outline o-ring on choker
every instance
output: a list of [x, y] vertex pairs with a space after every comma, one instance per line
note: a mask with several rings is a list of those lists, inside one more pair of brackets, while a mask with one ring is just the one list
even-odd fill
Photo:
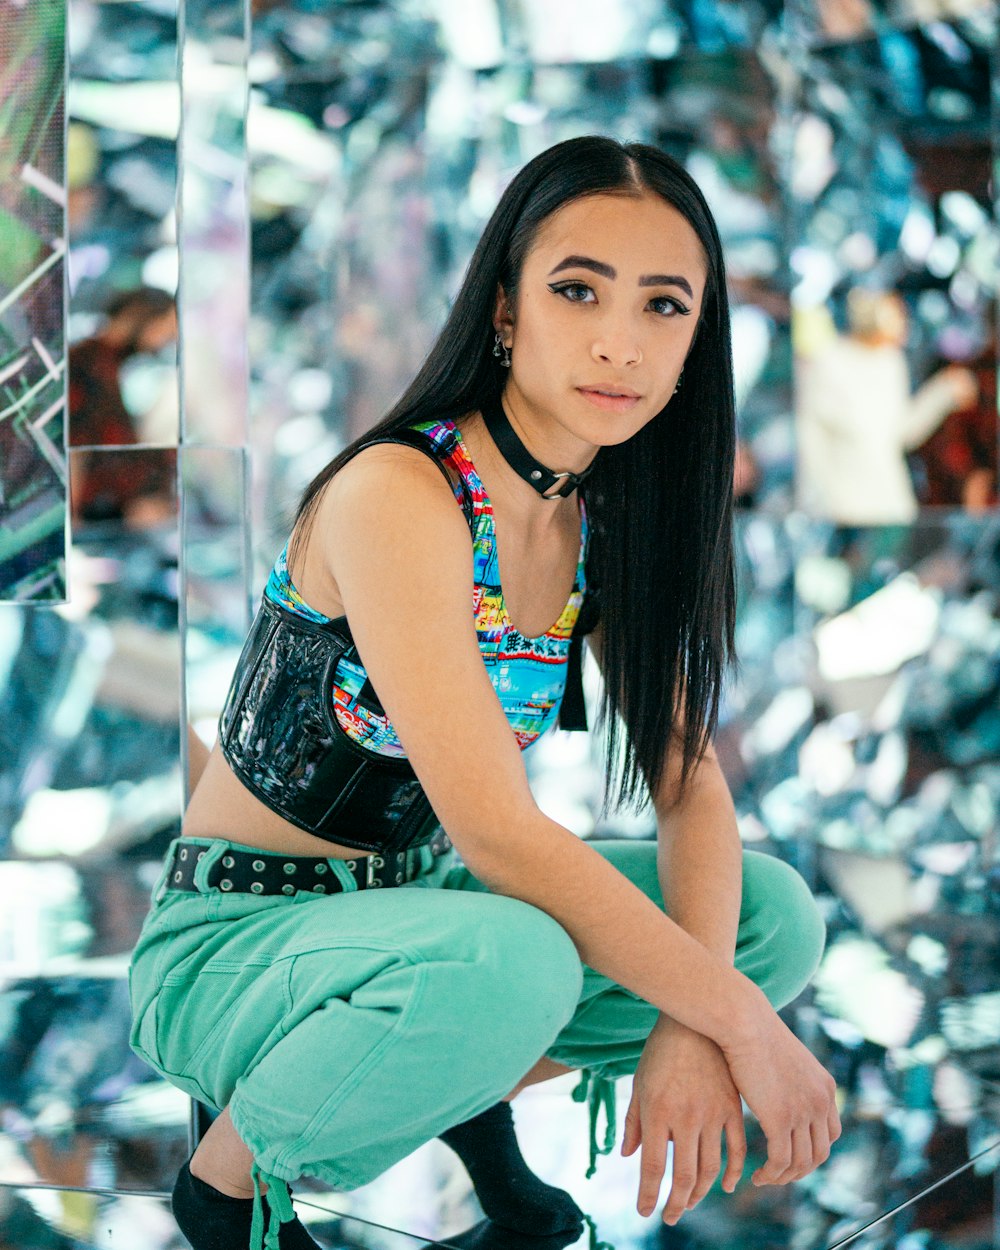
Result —
[[[499, 394], [481, 406], [484, 422], [496, 446], [512, 469], [544, 498], [552, 500], [566, 497], [582, 483], [593, 469], [596, 458], [579, 475], [568, 471], [554, 472], [534, 458], [525, 447], [513, 429], [505, 412]], [[551, 494], [547, 493], [554, 484], [565, 479], [563, 486]]]

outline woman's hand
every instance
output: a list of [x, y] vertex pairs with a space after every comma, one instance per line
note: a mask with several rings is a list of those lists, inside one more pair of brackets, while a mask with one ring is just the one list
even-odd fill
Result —
[[622, 1155], [629, 1156], [641, 1144], [641, 1176], [637, 1207], [641, 1215], [651, 1215], [657, 1201], [665, 1168], [667, 1140], [674, 1141], [672, 1189], [662, 1217], [667, 1224], [675, 1224], [685, 1210], [692, 1208], [705, 1196], [721, 1169], [721, 1133], [726, 1134], [727, 1162], [722, 1187], [732, 1193], [741, 1175], [747, 1153], [740, 1096], [732, 1080], [726, 1058], [714, 1041], [662, 1015], [646, 1041], [634, 1078], [632, 1096], [626, 1119]]
[[841, 1123], [835, 1100], [836, 1085], [832, 1077], [784, 1024], [759, 990], [750, 1018], [723, 1043], [723, 1051], [734, 1084], [758, 1120], [767, 1139], [768, 1153], [765, 1163], [752, 1174], [753, 1184], [785, 1184], [806, 1175], [828, 1159], [831, 1143], [841, 1135]]

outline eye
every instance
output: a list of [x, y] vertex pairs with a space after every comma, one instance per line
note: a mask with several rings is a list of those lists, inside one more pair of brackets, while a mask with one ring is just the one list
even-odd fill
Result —
[[577, 281], [568, 281], [568, 282], [548, 284], [552, 292], [563, 296], [570, 302], [584, 303], [594, 301], [586, 297], [595, 295], [592, 288], [585, 283]]
[[691, 310], [673, 298], [664, 296], [651, 299], [650, 304], [658, 314], [668, 317], [672, 317], [678, 315], [685, 316], [689, 315]]

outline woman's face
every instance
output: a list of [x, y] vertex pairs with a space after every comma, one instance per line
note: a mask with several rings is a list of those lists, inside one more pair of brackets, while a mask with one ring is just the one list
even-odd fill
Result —
[[590, 445], [616, 445], [628, 439], [664, 408], [674, 391], [693, 337], [702, 303], [708, 267], [697, 233], [679, 212], [653, 193], [637, 197], [600, 194], [571, 201], [542, 224], [524, 263], [513, 318], [507, 318], [502, 298], [498, 300], [495, 324], [511, 347], [511, 369], [505, 397], [518, 422], [544, 438], [571, 435]]

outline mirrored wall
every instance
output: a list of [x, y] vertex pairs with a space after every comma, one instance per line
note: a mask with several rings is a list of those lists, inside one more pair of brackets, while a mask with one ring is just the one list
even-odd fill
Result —
[[67, 480], [65, 440], [66, 342], [64, 286], [66, 246], [65, 57], [65, 5], [63, 0], [43, 0], [30, 6], [5, 4], [0, 15], [0, 327], [0, 601], [51, 602], [63, 599], [65, 591]]
[[[190, 776], [208, 748], [243, 634], [303, 486], [337, 450], [379, 418], [413, 377], [443, 320], [479, 233], [515, 169], [554, 141], [592, 131], [655, 143], [685, 162], [710, 199], [727, 251], [739, 412], [739, 675], [728, 687], [717, 742], [746, 844], [791, 861], [806, 877], [825, 911], [830, 943], [815, 984], [785, 1015], [838, 1079], [845, 1132], [829, 1164], [795, 1187], [711, 1195], [670, 1236], [669, 1245], [750, 1250], [826, 1248], [1000, 1140], [1000, 519], [997, 507], [997, 4], [970, 1], [812, 2], [473, 0], [324, 4], [73, 0], [68, 13], [69, 423], [72, 536], [65, 605], [0, 607], [0, 800], [5, 853], [0, 866], [0, 1242], [42, 1225], [84, 1246], [114, 1245], [105, 1227], [163, 1249], [182, 1245], [157, 1199], [81, 1201], [70, 1189], [165, 1193], [188, 1150], [190, 1104], [127, 1050], [126, 968], [164, 848], [178, 830]], [[333, 1246], [419, 1245], [469, 1229], [480, 1214], [450, 1151], [433, 1141], [363, 1191], [295, 1193], [344, 1217], [314, 1226]], [[520, 1095], [514, 1109], [529, 1163], [574, 1195], [616, 1250], [669, 1241], [634, 1210], [639, 1161], [609, 1154], [586, 1181], [588, 1117], [569, 1076]], [[882, 1250], [998, 1250], [997, 1152], [853, 1243]], [[583, 735], [555, 734], [531, 754], [532, 784], [541, 807], [583, 837], [651, 838], [650, 820], [599, 817], [602, 744]], [[753, 1165], [763, 1144], [749, 1122]]]

